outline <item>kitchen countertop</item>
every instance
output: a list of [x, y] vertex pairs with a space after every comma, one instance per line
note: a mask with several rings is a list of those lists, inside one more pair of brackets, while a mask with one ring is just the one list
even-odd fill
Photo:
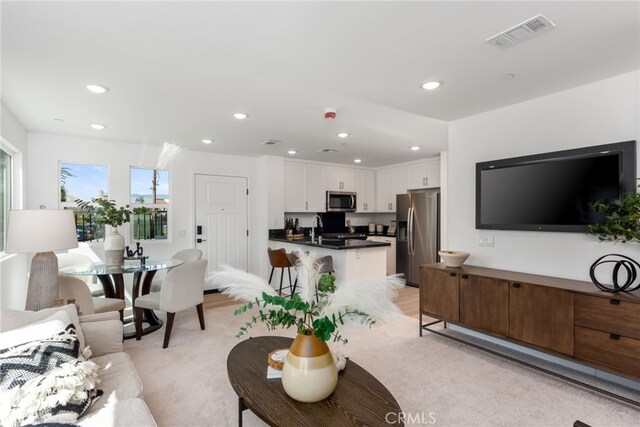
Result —
[[306, 246], [324, 248], [328, 249], [343, 250], [368, 248], [390, 246], [390, 243], [354, 239], [338, 240], [326, 241], [329, 239], [323, 239], [323, 244], [311, 243], [309, 236], [299, 240], [291, 240], [284, 238], [270, 237], [269, 240], [278, 242], [296, 244]]

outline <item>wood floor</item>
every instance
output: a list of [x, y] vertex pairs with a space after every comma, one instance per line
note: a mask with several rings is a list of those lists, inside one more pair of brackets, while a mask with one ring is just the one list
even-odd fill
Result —
[[[399, 293], [395, 303], [402, 311], [405, 315], [416, 318], [419, 318], [419, 292], [418, 288], [405, 286]], [[220, 293], [212, 293], [204, 296], [204, 308], [209, 309], [222, 307], [239, 304], [230, 298]]]

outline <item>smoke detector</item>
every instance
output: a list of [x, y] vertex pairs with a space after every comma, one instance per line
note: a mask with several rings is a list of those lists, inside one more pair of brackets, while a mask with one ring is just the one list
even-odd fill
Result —
[[341, 150], [330, 148], [323, 148], [325, 149], [320, 149], [316, 151], [319, 153], [326, 153], [330, 154], [339, 152]]
[[548, 31], [556, 27], [556, 25], [543, 15], [539, 14], [498, 34], [497, 34], [485, 40], [495, 46], [504, 47], [509, 47], [535, 35], [541, 33]]
[[268, 139], [267, 141], [260, 143], [263, 145], [271, 146], [278, 145], [281, 141], [273, 139]]

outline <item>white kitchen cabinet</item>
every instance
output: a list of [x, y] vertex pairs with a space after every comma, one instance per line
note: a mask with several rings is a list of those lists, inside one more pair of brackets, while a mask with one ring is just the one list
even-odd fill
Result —
[[406, 193], [407, 187], [407, 171], [405, 166], [386, 169], [376, 171], [376, 212], [395, 212], [396, 206], [396, 195]]
[[413, 189], [432, 188], [440, 186], [440, 169], [439, 160], [429, 160], [407, 166], [407, 189]]
[[325, 212], [326, 184], [326, 167], [314, 164], [286, 161], [285, 185], [286, 191], [285, 200], [286, 212]]
[[326, 167], [326, 190], [337, 191], [355, 191], [355, 171], [351, 168], [332, 167]]
[[354, 190], [357, 194], [357, 213], [375, 212], [376, 209], [374, 204], [375, 200], [375, 181], [374, 172], [369, 170], [354, 170]]

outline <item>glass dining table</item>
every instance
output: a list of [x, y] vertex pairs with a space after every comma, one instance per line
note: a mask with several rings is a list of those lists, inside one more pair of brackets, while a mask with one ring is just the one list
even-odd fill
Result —
[[[120, 267], [107, 266], [102, 263], [80, 266], [73, 266], [60, 269], [60, 273], [75, 276], [95, 275], [103, 286], [105, 297], [125, 299], [124, 274], [133, 274], [132, 291], [131, 296], [132, 306], [135, 306], [135, 299], [150, 292], [153, 279], [157, 272], [164, 269], [169, 269], [183, 264], [183, 260], [173, 259], [167, 260], [147, 260], [143, 265], [139, 260], [131, 261], [125, 261], [124, 265]], [[162, 320], [157, 317], [153, 310], [145, 309], [143, 323], [143, 335], [156, 331], [162, 326]], [[125, 328], [124, 339], [135, 338], [135, 328]], [[129, 323], [132, 327], [134, 322]]]

